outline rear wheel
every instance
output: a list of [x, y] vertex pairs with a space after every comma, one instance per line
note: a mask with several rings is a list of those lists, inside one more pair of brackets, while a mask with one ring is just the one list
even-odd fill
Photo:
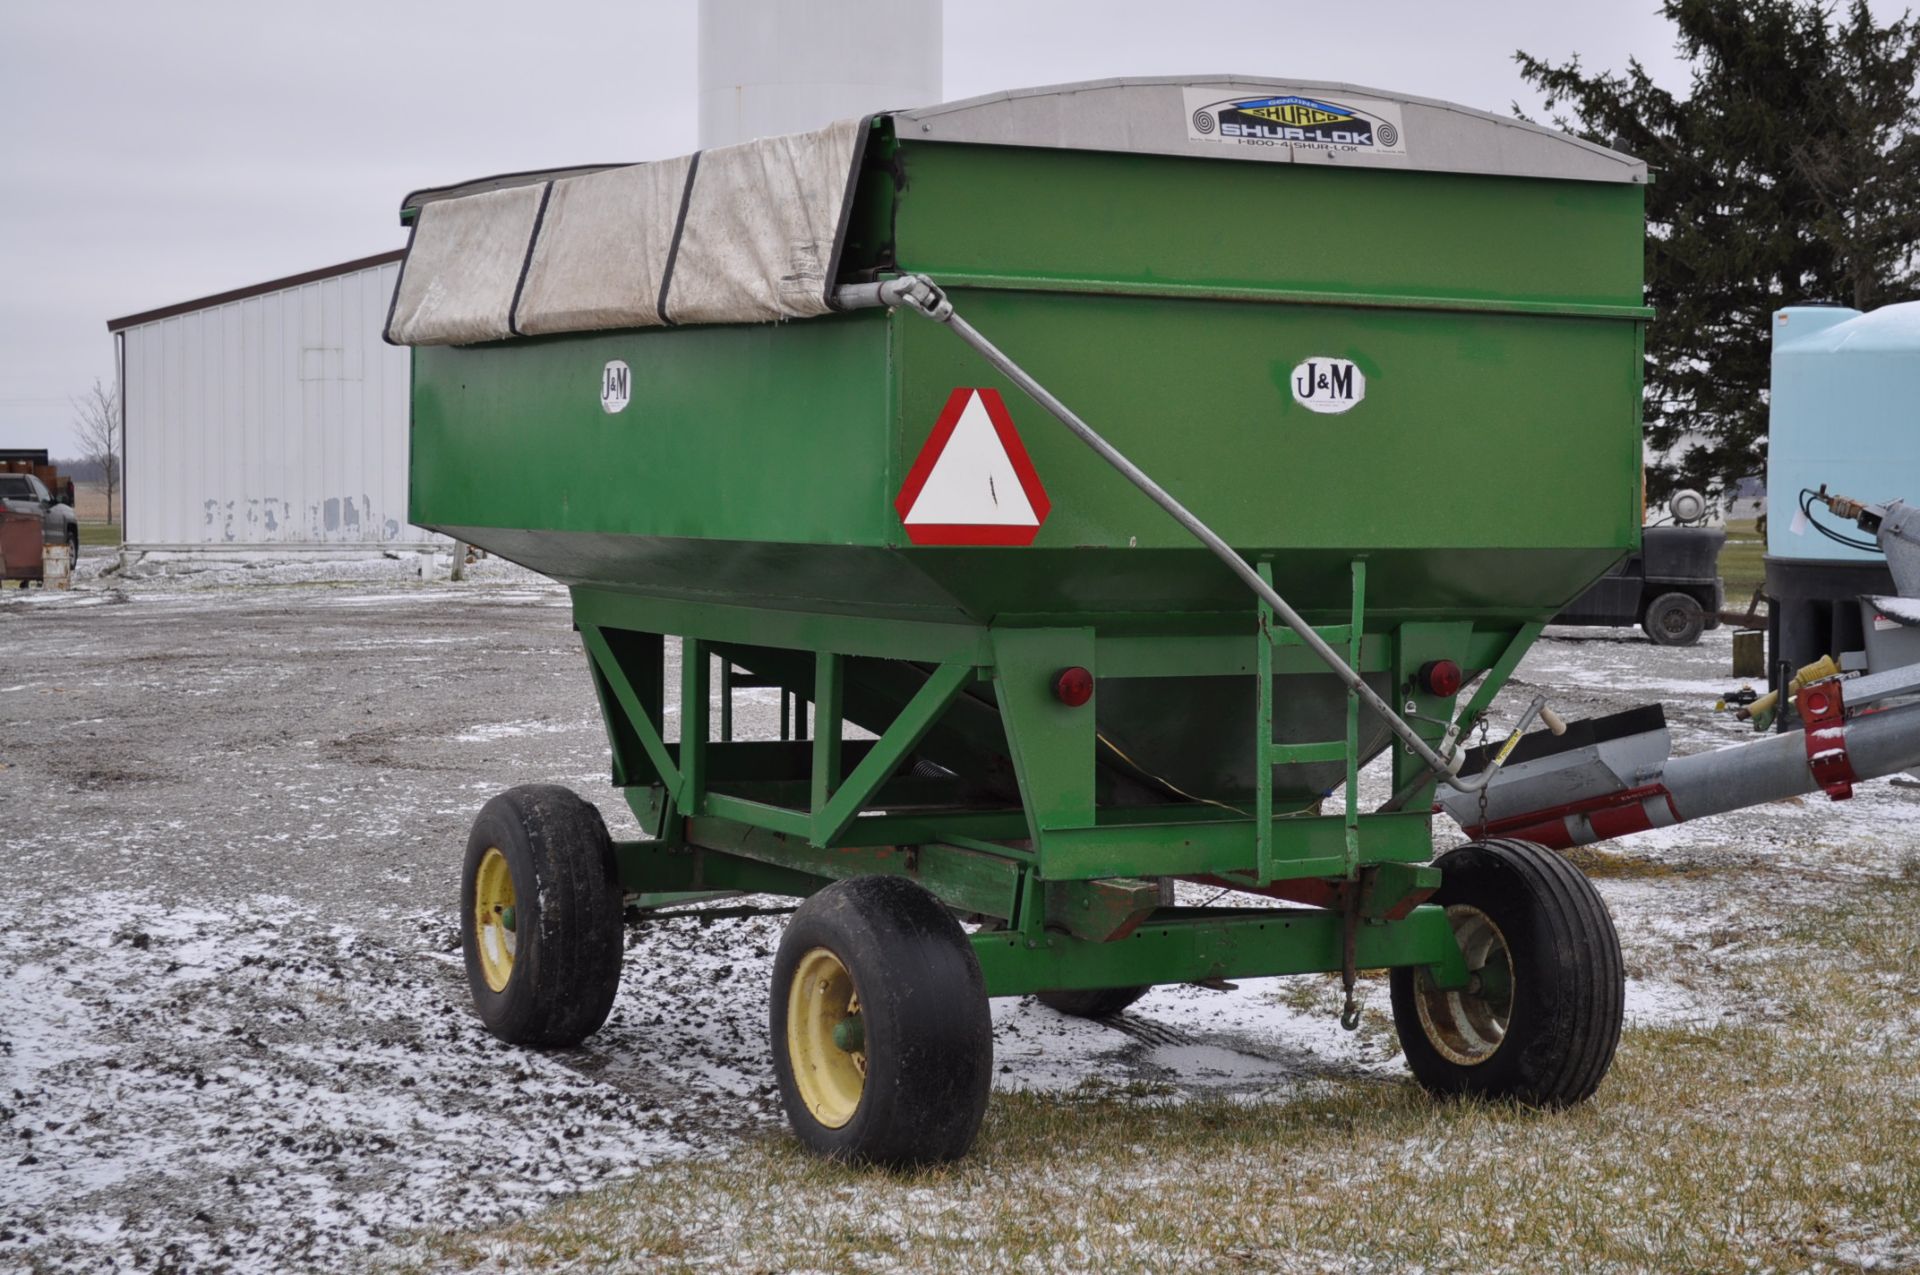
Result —
[[1671, 646], [1688, 646], [1697, 642], [1705, 626], [1705, 613], [1698, 600], [1686, 593], [1673, 592], [1657, 596], [1648, 606], [1641, 621], [1643, 629], [1656, 644]]
[[1422, 968], [1397, 968], [1391, 974], [1392, 1009], [1403, 1051], [1416, 1080], [1433, 1093], [1471, 1095], [1558, 1108], [1591, 1096], [1607, 1071], [1620, 1036], [1624, 1004], [1624, 971], [1618, 939], [1604, 902], [1589, 881], [1559, 854], [1529, 842], [1496, 840], [1462, 846], [1435, 861], [1444, 876], [1432, 902], [1445, 908], [1471, 977], [1467, 989], [1440, 990]]
[[958, 1159], [971, 1147], [984, 1114], [992, 1075], [992, 1033], [984, 982], [971, 945], [953, 916], [920, 886], [899, 877], [861, 877], [834, 883], [807, 899], [789, 921], [774, 962], [769, 1024], [776, 1074], [790, 1123], [806, 1148], [834, 1159], [900, 1166]]
[[471, 831], [463, 870], [462, 923], [467, 976], [478, 1014], [491, 1033], [511, 1043], [544, 1046], [574, 1046], [605, 1023], [618, 989], [622, 952], [622, 892], [609, 836], [598, 809], [564, 787], [526, 784], [501, 794], [485, 804]]

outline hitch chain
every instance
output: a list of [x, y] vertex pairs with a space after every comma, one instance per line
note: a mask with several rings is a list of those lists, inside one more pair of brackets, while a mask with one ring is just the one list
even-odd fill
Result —
[[1348, 883], [1347, 896], [1345, 900], [1342, 935], [1342, 974], [1343, 1006], [1340, 1018], [1340, 1027], [1349, 1032], [1357, 1030], [1360, 1022], [1360, 1011], [1355, 995], [1357, 934], [1360, 892], [1360, 883], [1357, 877]]
[[[1478, 807], [1479, 819], [1477, 836], [1485, 837], [1487, 831], [1489, 794], [1486, 786], [1482, 786], [1478, 791]], [[1487, 717], [1483, 712], [1477, 720], [1474, 727], [1478, 734], [1482, 750], [1489, 748], [1490, 741]]]

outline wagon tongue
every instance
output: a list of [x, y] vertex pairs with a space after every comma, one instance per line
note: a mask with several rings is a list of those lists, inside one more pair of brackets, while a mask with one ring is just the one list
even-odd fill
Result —
[[[1851, 680], [1829, 679], [1801, 688], [1796, 703], [1805, 728], [1734, 747], [1674, 759], [1663, 711], [1656, 705], [1570, 725], [1562, 738], [1542, 732], [1527, 736], [1483, 794], [1444, 792], [1437, 805], [1474, 837], [1512, 836], [1558, 848], [1587, 844], [1824, 789], [1834, 801], [1851, 797], [1853, 783], [1920, 767], [1920, 663]], [[1476, 749], [1462, 771], [1471, 773], [1486, 763]]]

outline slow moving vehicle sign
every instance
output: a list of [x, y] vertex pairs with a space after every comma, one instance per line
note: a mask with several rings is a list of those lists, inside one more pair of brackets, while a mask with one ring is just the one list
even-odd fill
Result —
[[911, 468], [894, 503], [912, 543], [924, 545], [1030, 545], [1050, 510], [1050, 502], [997, 389], [963, 387], [954, 389], [928, 439]]

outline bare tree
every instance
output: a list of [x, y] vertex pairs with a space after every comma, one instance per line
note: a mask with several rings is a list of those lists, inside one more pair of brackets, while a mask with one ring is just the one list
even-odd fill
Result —
[[76, 430], [82, 446], [84, 460], [99, 466], [106, 486], [108, 521], [114, 521], [114, 497], [119, 478], [121, 441], [117, 391], [96, 378], [87, 394], [72, 400], [76, 415]]

